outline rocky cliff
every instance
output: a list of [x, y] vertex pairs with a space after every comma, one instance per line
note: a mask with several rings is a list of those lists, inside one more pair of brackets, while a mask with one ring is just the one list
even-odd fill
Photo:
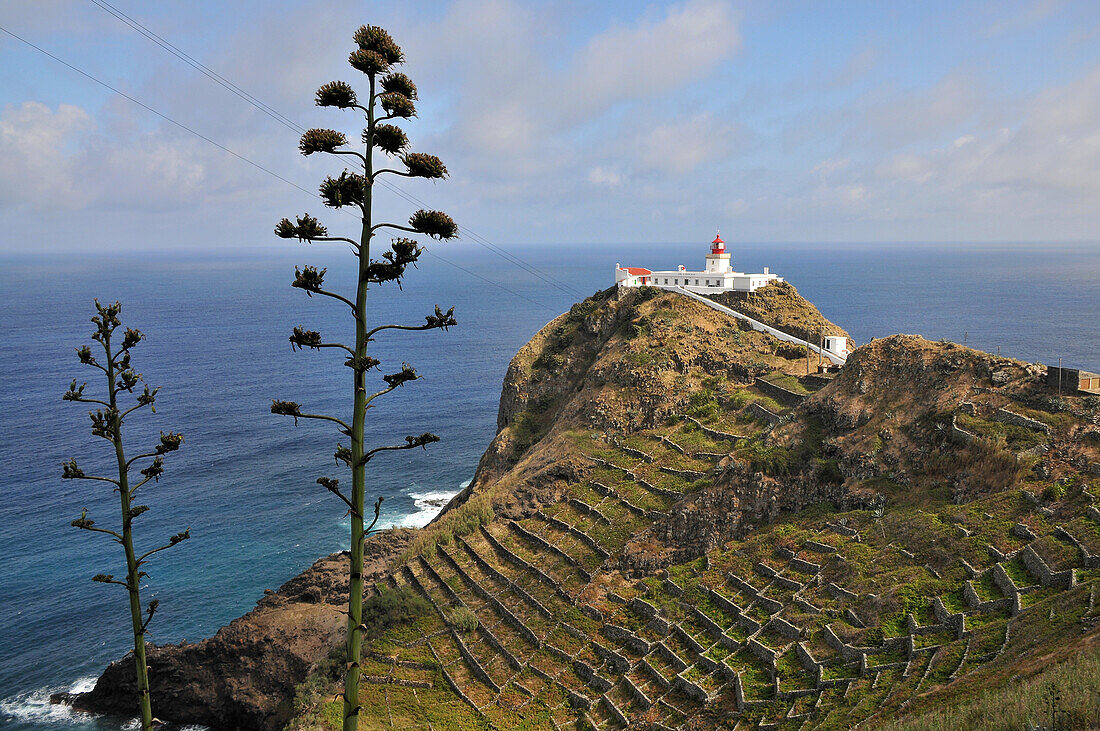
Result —
[[[991, 659], [1023, 671], [1037, 651], [1066, 647], [1067, 637], [1095, 626], [1095, 591], [1100, 572], [1100, 514], [1089, 487], [1100, 467], [1099, 404], [1087, 397], [1054, 398], [1041, 384], [1040, 367], [903, 334], [865, 344], [839, 369], [822, 369], [804, 353], [676, 293], [640, 289], [600, 292], [549, 323], [513, 358], [503, 386], [496, 434], [472, 482], [431, 525], [379, 547], [373, 577], [410, 603], [403, 622], [382, 623], [360, 664], [377, 692], [364, 695], [363, 728], [526, 727], [717, 727], [732, 718], [763, 727], [842, 727], [920, 708], [991, 678]], [[337, 556], [324, 560], [208, 641], [152, 653], [159, 714], [223, 728], [334, 728], [338, 680], [325, 660], [341, 633], [337, 609], [346, 598]], [[844, 333], [786, 284], [728, 304], [791, 334]], [[126, 665], [112, 667], [83, 703], [102, 709], [123, 709]]]
[[[346, 551], [319, 559], [309, 569], [260, 599], [254, 609], [219, 630], [213, 637], [198, 642], [146, 647], [153, 704], [158, 717], [166, 721], [203, 724], [216, 729], [280, 729], [291, 716], [295, 688], [343, 637], [348, 589]], [[136, 685], [131, 654], [109, 665], [91, 691], [74, 699], [74, 708], [103, 714], [126, 716], [134, 715]], [[370, 538], [366, 555], [365, 576], [370, 580], [385, 576], [394, 558], [405, 549], [412, 531], [395, 530]]]

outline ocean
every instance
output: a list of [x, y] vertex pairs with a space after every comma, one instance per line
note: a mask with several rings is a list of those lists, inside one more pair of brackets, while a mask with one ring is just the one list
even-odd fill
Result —
[[[6, 255], [1, 282], [0, 421], [0, 577], [0, 727], [16, 729], [106, 729], [118, 725], [47, 704], [51, 692], [87, 687], [106, 664], [128, 650], [128, 618], [122, 589], [90, 582], [94, 573], [122, 573], [117, 545], [68, 525], [84, 509], [103, 526], [117, 521], [117, 497], [96, 483], [61, 481], [61, 462], [76, 456], [85, 470], [110, 469], [106, 443], [89, 435], [85, 406], [60, 400], [72, 378], [88, 382], [88, 395], [102, 390], [97, 371], [78, 363], [73, 348], [90, 341], [92, 299], [123, 301], [122, 323], [145, 331], [148, 339], [135, 349], [134, 362], [149, 384], [161, 387], [156, 412], [130, 419], [125, 434], [134, 447], [151, 444], [161, 431], [183, 431], [186, 442], [141, 500], [152, 507], [135, 525], [139, 545], [149, 547], [188, 526], [193, 538], [152, 561], [142, 599], [161, 601], [149, 638], [158, 643], [200, 639], [251, 608], [266, 588], [276, 588], [321, 556], [347, 547], [347, 522], [339, 501], [314, 483], [317, 476], [340, 476], [331, 457], [340, 435], [326, 425], [270, 415], [271, 398], [300, 401], [310, 411], [342, 413], [351, 376], [336, 351], [292, 352], [287, 336], [296, 324], [321, 331], [327, 340], [351, 337], [343, 305], [289, 288], [295, 263], [328, 267], [328, 282], [345, 290], [352, 285], [351, 256], [336, 248], [299, 246], [235, 255], [161, 253], [137, 256]], [[385, 455], [371, 465], [369, 494], [384, 496], [384, 524], [422, 526], [468, 481], [494, 432], [500, 384], [512, 354], [544, 324], [578, 300], [612, 284], [614, 263], [655, 268], [701, 267], [707, 243], [659, 245], [551, 245], [513, 249], [526, 263], [521, 267], [473, 244], [432, 245], [435, 251], [402, 284], [373, 290], [369, 306], [375, 322], [417, 323], [435, 307], [454, 307], [459, 326], [447, 332], [381, 334], [372, 351], [389, 373], [408, 361], [424, 377], [389, 396], [369, 417], [369, 443], [389, 443], [430, 429], [443, 439], [428, 449]], [[946, 339], [1025, 360], [1100, 370], [1100, 245], [1022, 244], [730, 244], [734, 267], [758, 272], [764, 265], [784, 277], [860, 343], [901, 331]]]

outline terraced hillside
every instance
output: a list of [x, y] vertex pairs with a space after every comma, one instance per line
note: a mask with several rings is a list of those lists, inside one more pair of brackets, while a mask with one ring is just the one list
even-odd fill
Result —
[[[1090, 488], [1100, 468], [1097, 404], [1077, 397], [1050, 399], [1033, 366], [907, 335], [864, 345], [840, 372], [808, 375], [805, 357], [675, 294], [640, 291], [619, 300], [606, 293], [548, 325], [514, 361], [502, 401], [501, 430], [469, 491], [417, 537], [373, 595], [378, 606], [404, 606], [402, 618], [384, 621], [361, 664], [377, 692], [366, 694], [362, 723], [371, 728], [742, 728], [793, 729], [869, 727], [1035, 670], [1099, 641], [1100, 513]], [[294, 728], [337, 728], [336, 682], [324, 663], [299, 691]]]

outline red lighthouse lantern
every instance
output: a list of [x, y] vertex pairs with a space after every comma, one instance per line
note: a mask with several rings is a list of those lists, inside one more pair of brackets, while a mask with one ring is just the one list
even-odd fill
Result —
[[721, 254], [725, 253], [725, 242], [721, 239], [720, 234], [716, 231], [716, 237], [712, 243], [711, 254]]

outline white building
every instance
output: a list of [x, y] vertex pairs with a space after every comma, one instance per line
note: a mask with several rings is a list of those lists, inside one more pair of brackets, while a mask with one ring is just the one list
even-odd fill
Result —
[[731, 270], [730, 256], [720, 235], [716, 235], [706, 259], [705, 271], [689, 271], [682, 265], [672, 271], [652, 271], [644, 268], [616, 266], [616, 284], [621, 287], [634, 287], [647, 286], [667, 287], [679, 286], [700, 294], [709, 294], [727, 291], [752, 292], [774, 281], [783, 281], [781, 277], [772, 274], [766, 266], [763, 273], [744, 273]]
[[682, 265], [673, 271], [654, 271], [638, 267], [626, 267], [616, 264], [616, 284], [620, 287], [636, 287], [649, 286], [672, 289], [700, 302], [711, 308], [750, 323], [753, 329], [768, 333], [780, 340], [797, 344], [828, 359], [833, 365], [843, 365], [850, 351], [848, 342], [845, 336], [822, 334], [818, 342], [809, 342], [765, 324], [703, 295], [732, 291], [752, 292], [772, 282], [782, 282], [783, 278], [771, 273], [766, 266], [763, 273], [751, 274], [733, 271], [730, 267], [730, 256], [720, 235], [716, 235], [706, 259], [705, 271], [688, 271]]

